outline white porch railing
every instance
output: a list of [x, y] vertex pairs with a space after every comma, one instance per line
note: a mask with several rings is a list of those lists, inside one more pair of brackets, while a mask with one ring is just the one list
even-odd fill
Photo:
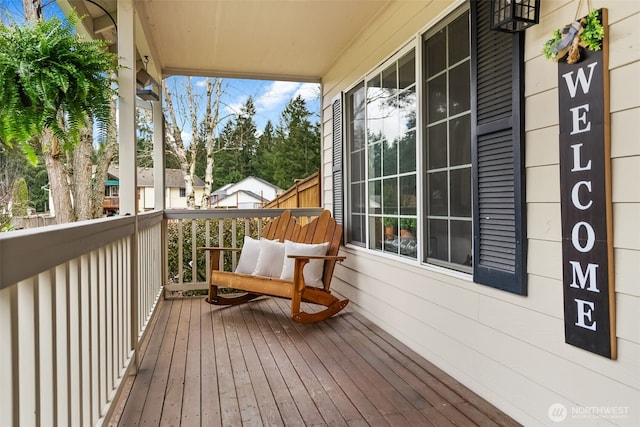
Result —
[[[286, 209], [225, 209], [203, 210], [165, 210], [165, 217], [167, 224], [166, 245], [168, 282], [164, 289], [170, 292], [174, 291], [180, 292], [207, 289], [209, 270], [208, 260], [203, 252], [196, 248], [204, 246], [241, 247], [245, 234], [255, 238], [260, 236], [264, 222], [280, 215]], [[322, 212], [322, 208], [291, 208], [292, 215], [303, 222], [317, 216]], [[234, 269], [237, 261], [237, 253], [228, 253], [225, 262], [229, 263]]]
[[137, 225], [134, 217], [111, 218], [42, 228], [0, 235], [0, 383], [4, 389], [0, 404], [3, 425], [23, 426], [56, 425], [99, 425], [108, 414], [113, 400], [128, 369], [135, 369], [134, 357], [136, 347], [160, 295], [163, 283], [162, 276], [162, 211], [139, 216]]
[[[206, 289], [208, 270], [207, 261], [198, 246], [240, 246], [244, 235], [259, 236], [263, 222], [281, 214], [284, 209], [229, 210], [187, 210], [146, 213], [135, 217], [116, 217], [0, 234], [0, 384], [3, 390], [0, 402], [1, 425], [13, 426], [72, 425], [99, 425], [108, 420], [126, 375], [136, 370], [136, 351], [150, 321], [164, 285], [167, 290]], [[304, 220], [319, 215], [321, 208], [292, 209], [293, 215]], [[226, 261], [234, 265], [235, 257]]]

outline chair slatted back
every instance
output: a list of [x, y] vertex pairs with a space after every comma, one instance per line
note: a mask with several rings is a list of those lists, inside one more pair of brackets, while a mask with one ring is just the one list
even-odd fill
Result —
[[[272, 240], [276, 239], [282, 242], [288, 240], [300, 243], [316, 244], [326, 242], [330, 242], [326, 254], [330, 256], [337, 256], [339, 252], [342, 235], [342, 225], [338, 224], [331, 215], [330, 211], [324, 210], [319, 216], [303, 226], [300, 226], [295, 219], [291, 216], [291, 212], [287, 210], [279, 217], [268, 223], [263, 230], [262, 237]], [[323, 278], [324, 289], [328, 291], [336, 262], [335, 260], [326, 260], [324, 265]]]

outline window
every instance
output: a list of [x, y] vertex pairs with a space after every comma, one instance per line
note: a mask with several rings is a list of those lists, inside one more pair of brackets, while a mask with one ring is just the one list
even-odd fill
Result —
[[[472, 274], [475, 282], [526, 295], [526, 238], [523, 145], [524, 141], [523, 34], [495, 33], [488, 28], [489, 2], [472, 2], [467, 9], [461, 9], [421, 36], [420, 64], [416, 63], [416, 48], [407, 47], [374, 70], [344, 95], [344, 114], [335, 118], [342, 111], [342, 99], [334, 103], [334, 155], [342, 155], [342, 136], [344, 132], [345, 172], [335, 166], [344, 182], [347, 243], [383, 253]], [[420, 90], [421, 102], [416, 99]]]
[[[348, 172], [348, 206], [349, 224], [347, 235], [347, 242], [373, 249], [413, 258], [417, 258], [417, 215], [416, 168], [416, 117], [417, 107], [415, 50], [411, 50], [401, 54], [348, 92], [345, 97], [346, 109]], [[405, 233], [400, 233], [401, 226], [405, 226]]]
[[[369, 248], [415, 258], [417, 257], [417, 239], [415, 234], [417, 229], [416, 154], [416, 115], [417, 109], [416, 92], [415, 51], [412, 49], [369, 77], [366, 82], [366, 107], [367, 193], [369, 234], [368, 239]], [[393, 227], [393, 231], [386, 228], [390, 223]]]
[[365, 95], [364, 84], [360, 83], [346, 94], [346, 102], [347, 106], [346, 117], [348, 130], [347, 135], [349, 181], [349, 214], [348, 241], [361, 246], [366, 245], [366, 194], [365, 190], [366, 184], [366, 135], [365, 112]]
[[180, 188], [179, 189], [179, 197], [184, 198], [182, 197], [186, 197], [186, 188], [182, 187]]
[[471, 160], [471, 131], [469, 15], [467, 11], [435, 32], [425, 35], [423, 45], [424, 94], [425, 98], [423, 143], [425, 196], [423, 200], [424, 240], [426, 247], [423, 256], [424, 261], [470, 272], [472, 259]]

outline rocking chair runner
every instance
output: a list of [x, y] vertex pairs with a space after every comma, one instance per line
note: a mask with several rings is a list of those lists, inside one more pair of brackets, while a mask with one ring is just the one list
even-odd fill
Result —
[[[316, 244], [328, 242], [327, 254], [322, 256], [289, 255], [294, 261], [293, 280], [285, 280], [278, 278], [252, 275], [219, 270], [220, 255], [224, 251], [237, 251], [241, 249], [202, 247], [209, 252], [211, 270], [207, 302], [217, 305], [232, 305], [241, 304], [263, 295], [287, 298], [291, 300], [291, 318], [299, 323], [312, 323], [321, 321], [339, 312], [348, 304], [349, 300], [340, 300], [331, 294], [330, 285], [336, 262], [342, 262], [346, 257], [338, 255], [342, 233], [342, 226], [335, 221], [327, 210], [308, 224], [302, 226], [291, 216], [291, 212], [287, 210], [279, 217], [268, 223], [263, 230], [261, 237], [282, 242], [286, 240], [298, 243]], [[322, 287], [307, 286], [302, 270], [310, 261], [317, 259], [324, 260]], [[247, 292], [236, 297], [224, 297], [217, 294], [219, 285]], [[301, 301], [317, 304], [326, 307], [322, 311], [311, 313], [301, 311]]]

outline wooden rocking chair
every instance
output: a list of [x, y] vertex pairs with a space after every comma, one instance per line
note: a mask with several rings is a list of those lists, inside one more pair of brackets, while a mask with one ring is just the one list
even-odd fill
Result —
[[[237, 251], [241, 249], [202, 247], [209, 252], [211, 270], [207, 302], [217, 305], [231, 305], [242, 304], [263, 295], [291, 299], [291, 319], [301, 323], [313, 323], [321, 321], [339, 312], [348, 304], [349, 300], [340, 300], [330, 293], [330, 285], [336, 262], [342, 262], [346, 257], [338, 255], [342, 234], [342, 225], [338, 224], [327, 210], [308, 224], [302, 226], [291, 216], [291, 212], [287, 210], [279, 217], [268, 223], [263, 230], [261, 237], [282, 242], [286, 240], [298, 243], [315, 244], [329, 242], [326, 255], [311, 256], [289, 255], [294, 261], [293, 280], [222, 271], [219, 267], [220, 255], [225, 251]], [[303, 272], [304, 266], [314, 259], [324, 260], [322, 287], [307, 286]], [[219, 296], [218, 291], [219, 286], [233, 288], [247, 293], [235, 297]], [[301, 310], [301, 302], [308, 302], [327, 307], [318, 312], [308, 313]]]

